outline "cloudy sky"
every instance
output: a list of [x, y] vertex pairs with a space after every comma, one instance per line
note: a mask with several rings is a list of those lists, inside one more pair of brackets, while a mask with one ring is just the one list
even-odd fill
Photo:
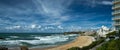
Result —
[[112, 0], [0, 0], [0, 32], [50, 32], [73, 31], [83, 30], [90, 29], [96, 29], [102, 26], [103, 25], [108, 26], [106, 27], [111, 27], [112, 25], [112, 14], [111, 16], [112, 9], [111, 11], [112, 4]]

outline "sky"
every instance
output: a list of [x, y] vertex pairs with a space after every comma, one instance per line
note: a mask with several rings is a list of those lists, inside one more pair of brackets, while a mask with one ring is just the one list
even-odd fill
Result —
[[76, 31], [92, 29], [97, 29], [104, 25], [108, 27], [112, 27], [112, 14], [111, 16], [112, 8], [111, 10], [112, 4], [112, 0], [0, 0], [0, 32], [59, 32]]

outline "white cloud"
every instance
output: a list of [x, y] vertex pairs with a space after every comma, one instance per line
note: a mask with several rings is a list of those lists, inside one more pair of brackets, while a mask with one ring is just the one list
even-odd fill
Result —
[[[69, 0], [50, 0], [52, 1], [46, 0], [33, 0], [33, 1], [36, 6], [38, 11], [37, 12], [37, 13], [41, 14], [45, 17], [47, 18], [43, 21], [47, 24], [50, 25], [50, 24], [54, 24], [58, 25], [65, 21], [69, 20], [70, 16], [68, 15], [62, 15], [65, 13], [70, 10], [67, 9], [67, 8], [72, 2], [72, 0], [68, 1]], [[53, 1], [54, 1], [54, 2], [53, 3]], [[48, 2], [49, 2], [49, 3], [48, 4]]]
[[110, 1], [102, 1], [101, 4], [106, 5], [112, 5], [112, 2]]
[[40, 25], [36, 28], [41, 28], [43, 26]]
[[[4, 5], [0, 8], [0, 12], [4, 11], [3, 12], [5, 13], [0, 15], [1, 17], [6, 16], [6, 18], [10, 18], [12, 20], [16, 20], [14, 23], [10, 21], [5, 20], [1, 20], [0, 18], [0, 22], [4, 21], [5, 21], [5, 22], [3, 22], [3, 25], [6, 21], [6, 23], [9, 24], [7, 23], [15, 25], [14, 24], [17, 24], [19, 24], [24, 25], [33, 23], [37, 23], [37, 24], [39, 23], [49, 25], [59, 25], [63, 23], [65, 21], [69, 20], [70, 18], [70, 16], [68, 15], [63, 15], [68, 11], [70, 10], [68, 9], [67, 8], [71, 5], [72, 1], [73, 0], [67, 1], [69, 0], [29, 0], [33, 2], [28, 3], [30, 2], [28, 1], [27, 3], [27, 1], [24, 3], [17, 4], [13, 6], [8, 6]], [[41, 15], [39, 16], [34, 16], [34, 14]], [[43, 18], [45, 19], [40, 19]]]
[[37, 25], [33, 24], [30, 26], [32, 29], [36, 28], [36, 26]]
[[22, 27], [18, 25], [16, 26], [5, 27], [5, 29], [12, 30], [16, 29], [20, 29]]
[[63, 27], [59, 25], [60, 26], [56, 26], [60, 29], [65, 29]]
[[[17, 28], [28, 30], [31, 28], [34, 29], [42, 29], [40, 30], [49, 29], [54, 29], [58, 28], [60, 29], [64, 29], [64, 27], [60, 26], [63, 22], [68, 21], [71, 19], [71, 18], [77, 20], [75, 19], [78, 19], [73, 16], [67, 15], [66, 12], [71, 10], [67, 9], [72, 3], [72, 0], [67, 1], [69, 0], [31, 0], [35, 3], [31, 3], [30, 6], [34, 6], [34, 9], [29, 8], [26, 4], [22, 4], [22, 6], [20, 6], [21, 4], [19, 5], [15, 5], [18, 7], [6, 6], [2, 8], [2, 6], [0, 9], [2, 13], [3, 10], [3, 13], [5, 9], [6, 10], [4, 15], [3, 16], [5, 15], [6, 17], [4, 18], [10, 18], [10, 20], [15, 20], [15, 22], [14, 23], [8, 20], [6, 20], [0, 19], [1, 24], [0, 25], [5, 24], [12, 24], [14, 25], [19, 24], [23, 26], [14, 26], [6, 27], [6, 29], [19, 29]], [[79, 15], [77, 16], [81, 16], [81, 19], [79, 19], [83, 22], [79, 22], [84, 26], [90, 26], [88, 27], [94, 26], [100, 24], [104, 24], [104, 23], [108, 24], [108, 22], [92, 22], [88, 20], [93, 19], [94, 16], [97, 17], [93, 12], [93, 15], [92, 15], [88, 13], [85, 14]], [[104, 1], [90, 0], [92, 1], [88, 0], [82, 0], [87, 2], [81, 3], [84, 4], [88, 6], [95, 7], [98, 5], [110, 5], [113, 3], [110, 1]], [[79, 30], [82, 28], [80, 27], [69, 27], [68, 30]], [[48, 26], [43, 27], [40, 25], [58, 25], [55, 27], [46, 27]], [[39, 14], [40, 16], [35, 16], [31, 14], [37, 14], [37, 15]], [[27, 16], [19, 16], [21, 15], [29, 15]], [[36, 24], [31, 24], [31, 23], [35, 23]], [[87, 17], [92, 16], [89, 18]], [[40, 17], [42, 18], [37, 18]], [[43, 18], [45, 19], [40, 19]], [[81, 14], [80, 12], [79, 14]], [[31, 5], [32, 4], [34, 5]], [[21, 9], [22, 8], [24, 9]]]
[[[105, 1], [105, 0], [84, 0], [84, 3], [82, 3], [83, 2], [83, 0], [80, 0], [80, 3], [81, 5], [86, 5], [86, 6], [89, 6], [93, 8], [100, 5], [112, 5], [112, 1]], [[82, 4], [81, 4], [82, 3]]]
[[39, 29], [43, 26], [36, 24], [32, 24], [25, 27], [29, 29], [31, 28], [32, 29]]
[[54, 27], [50, 27], [46, 26], [44, 29], [48, 30], [49, 29], [56, 29]]
[[94, 7], [96, 6], [96, 2], [98, 1], [94, 0], [88, 1], [90, 0], [87, 1], [89, 6]]

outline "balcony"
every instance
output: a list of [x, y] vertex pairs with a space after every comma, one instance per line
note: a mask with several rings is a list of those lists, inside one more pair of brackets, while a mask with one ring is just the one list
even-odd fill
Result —
[[114, 15], [120, 15], [120, 10], [115, 10], [117, 11], [112, 12], [112, 15], [116, 16]]
[[120, 22], [114, 22], [115, 27], [116, 26], [120, 25]]
[[113, 24], [116, 26], [120, 26], [120, 22], [119, 24]]
[[113, 17], [112, 20], [120, 20], [120, 17]]
[[113, 10], [120, 9], [120, 4], [117, 4], [112, 7]]
[[113, 3], [113, 4], [117, 4], [120, 3], [120, 0], [114, 0]]

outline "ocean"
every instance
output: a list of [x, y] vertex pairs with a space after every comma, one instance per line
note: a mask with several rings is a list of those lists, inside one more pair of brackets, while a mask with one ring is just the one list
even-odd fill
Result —
[[14, 47], [25, 46], [32, 48], [38, 47], [41, 48], [52, 47], [65, 44], [73, 41], [78, 35], [79, 34], [71, 34], [65, 35], [62, 33], [1, 33], [0, 36], [0, 38], [4, 38], [4, 40], [1, 39], [0, 42], [0, 46], [10, 47]]

